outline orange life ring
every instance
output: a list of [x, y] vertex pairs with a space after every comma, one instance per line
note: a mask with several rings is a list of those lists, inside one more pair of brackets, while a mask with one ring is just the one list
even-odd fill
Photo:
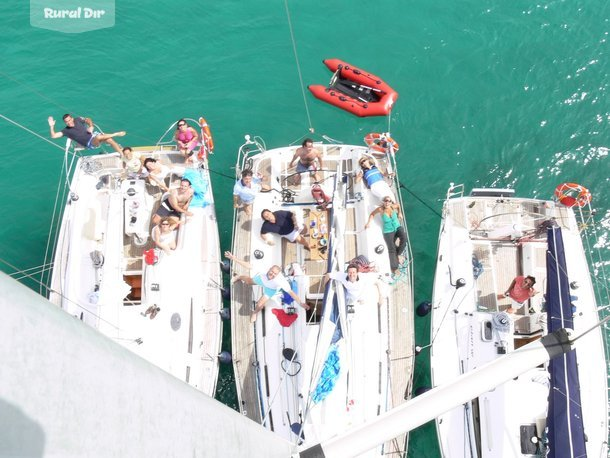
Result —
[[202, 159], [213, 152], [214, 144], [211, 132], [206, 120], [202, 116], [199, 119], [199, 124], [201, 128], [202, 140], [202, 146], [198, 155], [200, 159]]
[[592, 197], [590, 191], [585, 187], [575, 183], [563, 183], [556, 187], [554, 194], [560, 203], [566, 206], [571, 207], [575, 206], [583, 207], [590, 203]]
[[365, 136], [364, 140], [367, 145], [371, 150], [382, 153], [387, 154], [390, 150], [390, 145], [393, 152], [397, 152], [399, 149], [398, 143], [387, 134], [383, 133], [370, 133]]

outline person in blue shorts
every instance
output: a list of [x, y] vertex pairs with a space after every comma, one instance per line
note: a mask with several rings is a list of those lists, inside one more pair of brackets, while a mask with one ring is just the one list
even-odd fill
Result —
[[65, 114], [62, 118], [67, 126], [59, 132], [54, 131], [56, 122], [52, 116], [48, 116], [48, 122], [50, 129], [50, 135], [52, 139], [60, 138], [65, 136], [83, 147], [87, 149], [94, 149], [98, 147], [103, 143], [110, 145], [114, 150], [123, 155], [122, 147], [112, 137], [121, 137], [127, 134], [125, 131], [121, 131], [109, 134], [104, 134], [94, 131], [94, 125], [91, 118], [75, 117], [69, 114]]
[[[306, 310], [309, 310], [309, 306], [305, 301], [301, 301], [297, 295], [291, 288], [287, 280], [282, 273], [279, 266], [274, 265], [265, 273], [258, 273], [251, 277], [247, 275], [242, 275], [236, 276], [231, 279], [231, 284], [240, 281], [250, 286], [257, 285], [262, 287], [263, 293], [257, 302], [255, 308], [251, 313], [250, 320], [253, 324], [256, 321], [258, 313], [264, 308], [268, 300], [276, 297], [280, 295], [283, 290], [287, 293]], [[224, 254], [226, 258], [239, 264], [248, 269], [251, 269], [251, 265], [247, 262], [239, 259], [227, 250]]]
[[320, 176], [317, 171], [323, 168], [323, 156], [321, 152], [313, 146], [313, 139], [307, 138], [302, 142], [302, 146], [296, 149], [292, 159], [289, 165], [290, 168], [296, 163], [296, 173], [293, 178], [293, 181], [296, 186], [301, 182], [301, 174], [304, 173], [309, 172], [316, 183], [320, 180]]

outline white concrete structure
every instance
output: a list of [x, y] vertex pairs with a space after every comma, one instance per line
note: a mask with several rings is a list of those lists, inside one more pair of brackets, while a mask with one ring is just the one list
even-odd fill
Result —
[[292, 450], [288, 442], [141, 358], [60, 309], [4, 274], [0, 274], [0, 334], [2, 341], [0, 348], [0, 456], [55, 457], [218, 457], [242, 456], [255, 457], [288, 457]]

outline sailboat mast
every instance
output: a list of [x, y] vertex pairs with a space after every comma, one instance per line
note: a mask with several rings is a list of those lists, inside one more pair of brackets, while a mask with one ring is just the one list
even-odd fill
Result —
[[301, 452], [300, 456], [306, 458], [355, 456], [363, 453], [390, 439], [415, 428], [458, 406], [555, 357], [571, 350], [573, 340], [570, 330], [561, 329], [515, 351], [482, 366], [459, 377], [453, 382], [435, 388], [380, 416], [376, 420], [355, 428]]

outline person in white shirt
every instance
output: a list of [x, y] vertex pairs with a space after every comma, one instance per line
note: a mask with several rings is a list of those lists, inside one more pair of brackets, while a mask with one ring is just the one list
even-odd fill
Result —
[[[346, 273], [338, 272], [331, 272], [326, 274], [324, 280], [325, 284], [330, 280], [334, 280], [340, 283], [344, 287], [346, 295], [346, 303], [349, 305], [353, 305], [359, 303], [363, 303], [365, 296], [373, 284], [370, 274], [360, 274], [358, 271], [358, 266], [355, 264], [348, 265]], [[381, 286], [377, 280], [374, 284], [377, 288], [378, 296], [378, 304], [381, 305], [383, 301], [384, 297], [381, 290]]]
[[262, 176], [254, 176], [253, 171], [249, 169], [243, 171], [241, 175], [242, 178], [235, 183], [233, 190], [233, 198], [234, 208], [242, 208], [247, 215], [250, 215], [252, 210], [252, 205], [258, 192], [262, 190], [268, 190], [271, 188], [267, 185], [262, 183]]

